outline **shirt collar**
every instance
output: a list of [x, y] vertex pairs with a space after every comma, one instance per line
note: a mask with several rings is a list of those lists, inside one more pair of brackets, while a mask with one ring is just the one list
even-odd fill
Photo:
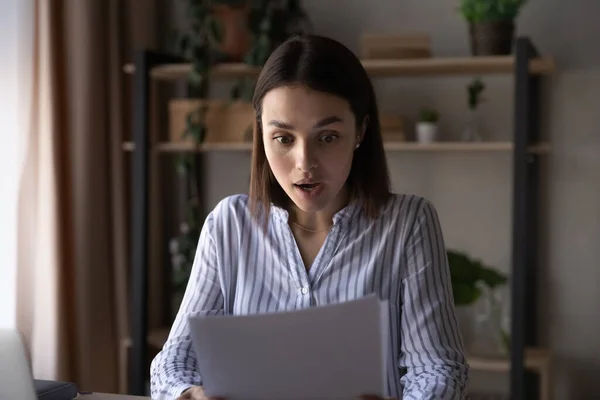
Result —
[[[361, 208], [360, 202], [356, 199], [352, 199], [347, 205], [334, 214], [333, 219], [334, 225], [340, 224], [344, 224], [349, 221], [356, 216], [359, 212]], [[289, 221], [289, 214], [287, 210], [281, 207], [271, 203], [271, 211], [275, 217], [287, 225]]]

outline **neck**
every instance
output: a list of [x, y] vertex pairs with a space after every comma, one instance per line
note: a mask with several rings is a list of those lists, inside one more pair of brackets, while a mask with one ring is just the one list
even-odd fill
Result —
[[324, 209], [317, 212], [306, 212], [293, 205], [290, 208], [290, 223], [311, 233], [323, 232], [329, 230], [333, 224], [333, 216], [347, 204], [349, 199], [348, 193], [346, 188], [343, 188], [334, 201]]

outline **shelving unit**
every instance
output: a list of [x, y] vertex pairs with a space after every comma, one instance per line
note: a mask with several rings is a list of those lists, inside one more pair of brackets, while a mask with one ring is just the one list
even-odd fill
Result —
[[[556, 67], [552, 58], [540, 57], [528, 38], [517, 38], [514, 55], [494, 57], [453, 57], [404, 60], [364, 60], [363, 65], [372, 78], [438, 75], [476, 75], [505, 74], [514, 76], [514, 128], [512, 141], [467, 143], [461, 142], [439, 142], [426, 145], [408, 142], [389, 142], [385, 144], [387, 152], [449, 153], [454, 152], [497, 152], [512, 155], [513, 164], [512, 247], [512, 298], [511, 356], [509, 360], [490, 360], [470, 358], [472, 368], [494, 371], [510, 371], [511, 399], [532, 399], [531, 390], [537, 386], [535, 380], [525, 369], [539, 371], [538, 366], [549, 362], [549, 356], [545, 350], [537, 350], [536, 285], [538, 267], [537, 258], [537, 202], [539, 194], [539, 158], [551, 151], [550, 143], [539, 143], [540, 78], [553, 73]], [[150, 143], [149, 98], [151, 80], [186, 80], [191, 66], [178, 58], [150, 51], [140, 51], [134, 63], [124, 66], [124, 72], [134, 75], [133, 122], [134, 142], [123, 143], [123, 150], [132, 153], [132, 324], [130, 378], [130, 391], [134, 394], [144, 394], [148, 345], [161, 346], [166, 337], [165, 332], [148, 331], [147, 302], [148, 298], [149, 224], [149, 174], [151, 154], [197, 151], [206, 152], [224, 151], [251, 152], [250, 143], [224, 144], [209, 143], [198, 146], [181, 143]], [[239, 64], [222, 64], [212, 70], [213, 78], [229, 79], [246, 76], [257, 76], [261, 69]]]
[[[487, 56], [485, 57], [455, 57], [433, 58], [398, 60], [362, 60], [363, 65], [368, 74], [372, 77], [408, 76], [437, 75], [467, 75], [508, 74], [513, 73], [516, 65], [516, 56]], [[211, 77], [216, 78], [230, 78], [259, 76], [260, 68], [241, 64], [222, 64], [211, 70]], [[191, 71], [191, 64], [165, 64], [153, 68], [150, 74], [153, 79], [164, 80], [171, 80], [186, 79]], [[555, 64], [552, 58], [532, 58], [529, 63], [530, 74], [550, 74], [555, 71]], [[136, 66], [128, 63], [124, 68], [124, 72], [132, 74], [136, 72]]]
[[[551, 396], [551, 361], [552, 359], [551, 354], [547, 349], [532, 347], [527, 347], [524, 351], [523, 365], [525, 369], [534, 373], [539, 377], [539, 382], [537, 386], [538, 390], [538, 398], [541, 400], [550, 400]], [[476, 357], [468, 357], [469, 366], [474, 370], [489, 372], [504, 373], [511, 371], [511, 364], [509, 360], [505, 359], [488, 359]]]
[[[389, 152], [512, 152], [515, 145], [511, 142], [481, 142], [475, 143], [453, 142], [439, 142], [428, 144], [424, 144], [412, 142], [386, 142], [384, 145], [385, 150]], [[252, 149], [252, 143], [208, 143], [198, 146], [192, 144], [184, 143], [163, 142], [153, 146], [153, 151], [164, 152], [217, 152], [221, 151], [236, 152], [250, 152]], [[550, 152], [550, 147], [549, 143], [540, 143], [528, 147], [528, 152], [532, 154], [546, 154]], [[136, 148], [134, 142], [125, 142], [122, 147], [124, 151], [132, 151]]]
[[[550, 376], [551, 354], [547, 349], [537, 348], [526, 348], [524, 354], [524, 364], [525, 368], [538, 374], [540, 378], [539, 387], [540, 387], [539, 398], [542, 400], [550, 400]], [[478, 357], [468, 356], [468, 363], [473, 370], [496, 373], [503, 373], [510, 372], [510, 361], [507, 359], [490, 359]], [[161, 349], [168, 337], [169, 333], [169, 328], [161, 328], [163, 329], [150, 330], [147, 336], [147, 341], [148, 345], [157, 349]], [[131, 342], [125, 345], [130, 346]]]

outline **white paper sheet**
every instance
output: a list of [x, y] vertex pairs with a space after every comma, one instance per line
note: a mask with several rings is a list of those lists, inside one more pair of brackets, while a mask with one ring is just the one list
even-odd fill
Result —
[[290, 312], [244, 316], [220, 316], [194, 317], [190, 319], [191, 334], [205, 391], [208, 396], [221, 396], [229, 400], [342, 400], [353, 399], [362, 394], [383, 395], [386, 387], [386, 363], [388, 355], [388, 302], [381, 302], [374, 294], [363, 298], [343, 303]]

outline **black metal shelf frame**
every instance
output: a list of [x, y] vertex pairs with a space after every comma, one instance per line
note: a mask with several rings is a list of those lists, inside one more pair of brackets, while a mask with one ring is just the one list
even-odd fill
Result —
[[[520, 400], [537, 398], [537, 377], [526, 371], [524, 363], [525, 347], [537, 345], [537, 324], [536, 283], [538, 271], [537, 258], [538, 227], [537, 204], [539, 197], [539, 155], [529, 153], [526, 148], [539, 140], [540, 122], [540, 76], [531, 73], [529, 67], [531, 59], [538, 55], [529, 38], [520, 37], [515, 40], [515, 62], [513, 180], [512, 234], [511, 348], [510, 399]], [[134, 147], [132, 161], [132, 199], [131, 306], [131, 350], [129, 368], [129, 393], [133, 395], [145, 395], [148, 376], [148, 318], [147, 311], [148, 289], [149, 233], [149, 203], [150, 121], [149, 117], [150, 73], [153, 68], [165, 64], [185, 63], [182, 58], [157, 52], [144, 50], [136, 54], [133, 99], [133, 131]]]

